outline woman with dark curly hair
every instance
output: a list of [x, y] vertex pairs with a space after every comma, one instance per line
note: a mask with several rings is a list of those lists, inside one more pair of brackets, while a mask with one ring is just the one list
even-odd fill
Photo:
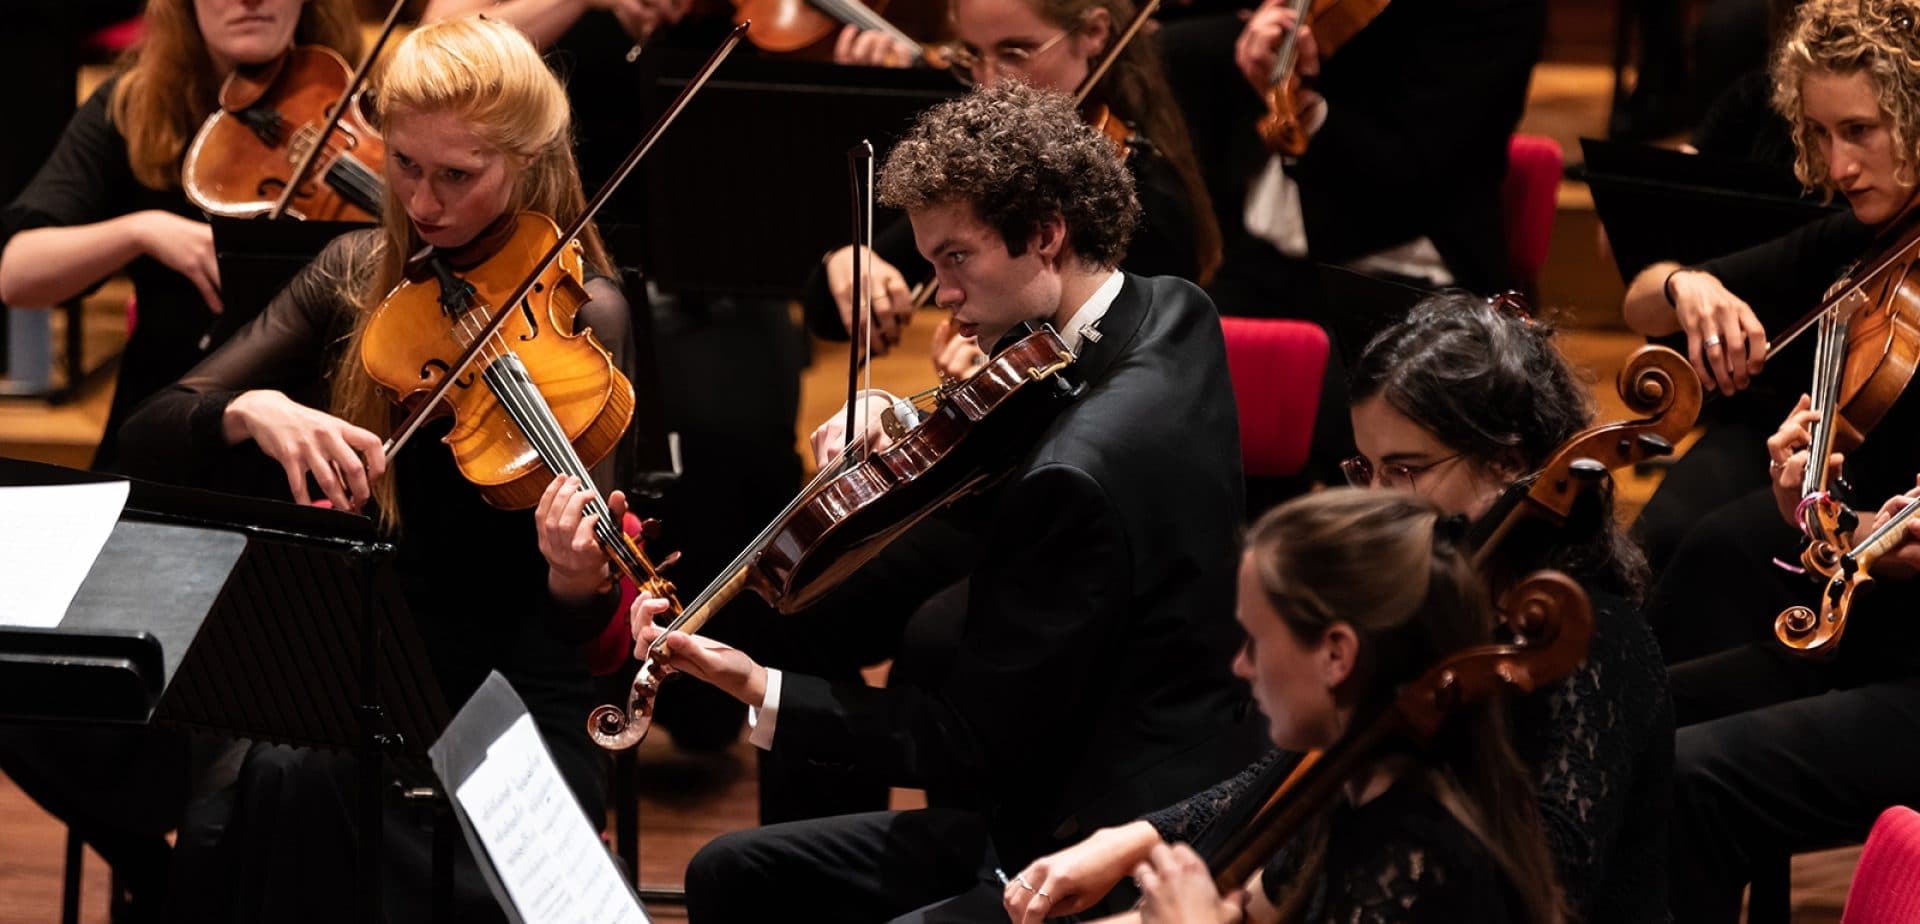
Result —
[[[1063, 97], [1011, 81], [928, 110], [888, 157], [880, 183], [882, 201], [905, 209], [957, 328], [991, 345], [1029, 325], [1050, 324], [1077, 358], [1062, 374], [1082, 390], [1043, 422], [1006, 440], [1011, 470], [991, 488], [917, 524], [812, 611], [777, 624], [797, 638], [775, 650], [800, 653], [773, 668], [703, 637], [671, 636], [665, 664], [717, 687], [757, 711], [751, 741], [765, 750], [858, 779], [927, 789], [930, 808], [913, 812], [878, 812], [772, 825], [719, 838], [697, 854], [686, 873], [690, 918], [697, 922], [813, 917], [837, 920], [991, 919], [1000, 913], [996, 868], [1014, 868], [1096, 827], [1118, 823], [1224, 777], [1258, 754], [1258, 730], [1242, 720], [1244, 699], [1227, 668], [1238, 637], [1231, 608], [1241, 494], [1236, 414], [1217, 315], [1200, 289], [1175, 277], [1144, 278], [1114, 269], [1139, 214], [1130, 175]], [[917, 683], [894, 677], [884, 690], [820, 680], [821, 670], [888, 658], [914, 602], [965, 577], [964, 627], [949, 671]], [[653, 643], [663, 601], [641, 599], [632, 613], [639, 646]], [[814, 438], [823, 465], [841, 445], [838, 414]]]

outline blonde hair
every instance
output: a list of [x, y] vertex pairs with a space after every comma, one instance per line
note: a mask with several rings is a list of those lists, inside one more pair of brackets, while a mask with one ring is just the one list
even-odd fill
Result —
[[1915, 34], [1920, 6], [1909, 0], [1804, 0], [1774, 55], [1772, 70], [1774, 107], [1789, 122], [1796, 147], [1795, 173], [1806, 188], [1825, 190], [1830, 197], [1836, 190], [1806, 114], [1800, 85], [1809, 73], [1822, 72], [1841, 75], [1864, 73], [1874, 88], [1882, 112], [1889, 116], [1896, 168], [1895, 181], [1907, 186], [1916, 182], [1915, 163], [1920, 134], [1920, 50], [1920, 35]]
[[[513, 26], [481, 15], [435, 22], [415, 30], [400, 43], [385, 66], [375, 99], [376, 121], [383, 132], [396, 118], [433, 113], [454, 113], [488, 144], [509, 155], [516, 173], [507, 212], [532, 211], [547, 215], [564, 228], [580, 216], [586, 204], [574, 157], [570, 105], [560, 80], [550, 71], [529, 39]], [[379, 434], [388, 430], [396, 407], [366, 372], [360, 358], [362, 333], [373, 311], [402, 279], [407, 258], [424, 246], [395, 191], [387, 189], [383, 200], [380, 243], [372, 271], [341, 282], [344, 297], [359, 309], [331, 386], [331, 409], [334, 415]], [[381, 525], [391, 531], [400, 525], [391, 476], [374, 486]], [[579, 237], [590, 270], [609, 273], [610, 262], [595, 228], [590, 223]]]
[[[1246, 546], [1266, 602], [1298, 638], [1317, 641], [1334, 623], [1348, 623], [1362, 642], [1352, 683], [1359, 692], [1359, 714], [1377, 708], [1443, 656], [1490, 640], [1494, 618], [1483, 577], [1473, 568], [1456, 529], [1430, 500], [1402, 492], [1342, 487], [1307, 494], [1271, 510], [1252, 527]], [[1463, 709], [1429, 748], [1408, 780], [1423, 787], [1480, 842], [1507, 876], [1533, 924], [1559, 924], [1567, 918], [1528, 773], [1512, 749], [1501, 704], [1495, 701]], [[1286, 882], [1277, 883], [1282, 920], [1297, 919], [1324, 872], [1329, 817], [1325, 812], [1304, 831], [1299, 862]]]
[[[144, 15], [145, 33], [123, 61], [123, 71], [109, 99], [109, 117], [127, 141], [129, 164], [137, 181], [157, 191], [180, 186], [180, 161], [185, 148], [207, 117], [217, 109], [222, 75], [218, 74], [196, 20], [192, 0], [149, 0]], [[295, 45], [316, 44], [335, 50], [354, 64], [362, 55], [362, 38], [351, 0], [305, 0], [293, 38]]]

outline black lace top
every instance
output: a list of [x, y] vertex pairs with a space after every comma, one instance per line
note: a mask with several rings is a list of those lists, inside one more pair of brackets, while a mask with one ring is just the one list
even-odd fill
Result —
[[[1635, 609], [1616, 597], [1593, 593], [1596, 629], [1587, 661], [1568, 678], [1546, 690], [1509, 704], [1516, 752], [1532, 770], [1548, 842], [1567, 901], [1576, 918], [1589, 924], [1668, 921], [1666, 859], [1673, 743], [1672, 705], [1658, 647]], [[1250, 811], [1240, 797], [1272, 790], [1296, 761], [1296, 756], [1275, 749], [1237, 776], [1195, 796], [1146, 817], [1166, 840], [1197, 842], [1205, 852], [1204, 834], [1214, 819]], [[1275, 883], [1285, 876], [1284, 853], [1269, 866], [1265, 879]], [[1353, 920], [1422, 920], [1427, 918], [1362, 917]], [[1397, 861], [1412, 864], [1410, 853]], [[1478, 913], [1461, 919], [1485, 919]]]

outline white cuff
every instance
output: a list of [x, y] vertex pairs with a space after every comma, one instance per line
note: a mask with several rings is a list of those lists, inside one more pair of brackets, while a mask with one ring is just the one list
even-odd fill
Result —
[[749, 706], [747, 718], [750, 731], [748, 742], [762, 750], [772, 750], [777, 720], [782, 675], [779, 669], [766, 668], [766, 687], [762, 707], [756, 708]]

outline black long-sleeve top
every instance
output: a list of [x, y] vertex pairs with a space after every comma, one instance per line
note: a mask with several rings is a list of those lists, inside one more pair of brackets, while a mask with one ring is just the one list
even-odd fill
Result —
[[[1588, 657], [1572, 675], [1549, 688], [1509, 704], [1515, 750], [1531, 770], [1548, 843], [1569, 906], [1584, 923], [1667, 921], [1667, 835], [1673, 755], [1673, 715], [1664, 666], [1656, 642], [1636, 610], [1616, 597], [1591, 593], [1597, 625]], [[1276, 749], [1232, 779], [1145, 817], [1167, 841], [1195, 841], [1215, 819], [1240, 814], [1244, 798], [1263, 795], [1282, 779], [1297, 757]], [[1285, 851], [1268, 866], [1269, 889], [1287, 874]], [[1371, 858], [1378, 863], [1405, 863], [1408, 857], [1387, 851]], [[1438, 918], [1362, 918], [1366, 920], [1442, 920]], [[1478, 913], [1458, 919], [1483, 919]]]
[[[392, 460], [401, 520], [395, 571], [449, 705], [458, 708], [492, 669], [501, 670], [525, 700], [570, 784], [593, 818], [603, 803], [606, 758], [585, 735], [585, 717], [595, 703], [580, 645], [598, 633], [616, 608], [611, 593], [577, 608], [555, 601], [546, 590], [546, 570], [531, 512], [495, 510], [457, 470], [443, 437], [451, 427], [445, 419], [426, 425]], [[311, 406], [324, 408], [327, 382], [344, 348], [358, 308], [342, 293], [342, 280], [353, 279], [378, 263], [379, 231], [361, 231], [337, 239], [249, 324], [179, 381], [144, 402], [129, 418], [122, 433], [124, 456], [135, 475], [179, 483], [195, 483], [204, 471], [239, 456], [258, 457], [253, 443], [227, 446], [220, 426], [226, 406], [244, 390], [277, 389]], [[634, 359], [625, 300], [607, 280], [593, 278], [587, 285], [593, 298], [575, 318], [576, 330], [591, 329], [623, 373], [630, 373]], [[593, 467], [594, 479], [605, 489], [619, 485], [617, 452]]]
[[[88, 225], [140, 211], [160, 210], [196, 220], [205, 219], [177, 187], [157, 191], [137, 182], [130, 166], [126, 140], [108, 116], [108, 104], [119, 77], [104, 82], [70, 119], [53, 153], [0, 217], [0, 250], [17, 233], [41, 228]], [[204, 356], [198, 342], [210, 329], [215, 317], [193, 283], [158, 260], [142, 255], [124, 269], [133, 284], [139, 317], [124, 350], [106, 427], [93, 464], [103, 470], [118, 470], [117, 434], [129, 413], [143, 399], [176, 380]]]

